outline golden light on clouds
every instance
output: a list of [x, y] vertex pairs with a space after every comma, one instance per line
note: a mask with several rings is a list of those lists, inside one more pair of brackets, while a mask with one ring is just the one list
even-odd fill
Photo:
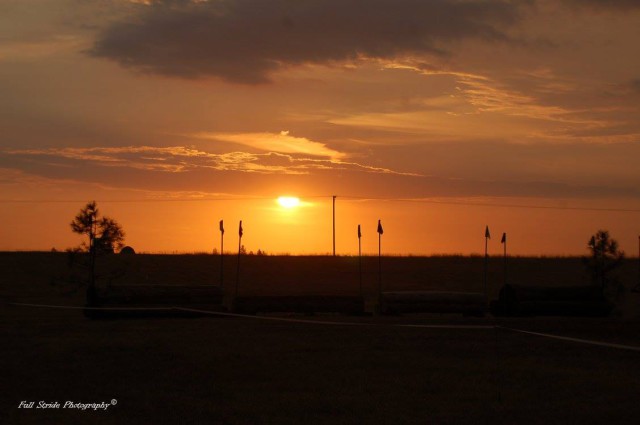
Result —
[[[336, 196], [337, 252], [355, 252], [354, 229], [361, 223], [366, 241], [372, 231], [370, 252], [378, 252], [375, 223], [383, 218], [387, 250], [398, 253], [477, 252], [477, 230], [509, 231], [515, 254], [583, 253], [585, 238], [599, 228], [609, 229], [625, 250], [637, 249], [640, 178], [640, 56], [636, 54], [640, 23], [640, 2], [628, 0], [511, 2], [502, 0], [417, 2], [413, 0], [329, 0], [304, 2], [247, 0], [126, 0], [91, 2], [31, 0], [11, 3], [0, 15], [4, 41], [0, 43], [0, 129], [0, 220], [0, 250], [65, 248], [77, 243], [67, 224], [78, 208], [93, 198], [125, 226], [127, 243], [139, 250], [162, 252], [210, 250], [212, 241], [199, 235], [211, 222], [244, 220], [246, 248], [289, 253], [323, 253], [332, 248], [332, 196]], [[489, 197], [498, 205], [511, 205], [520, 197], [530, 209], [466, 205]], [[570, 213], [542, 208], [546, 206], [587, 206], [595, 210]], [[452, 205], [421, 202], [433, 198], [454, 200]], [[554, 237], [541, 237], [530, 222]], [[604, 212], [613, 202], [622, 213]]]
[[278, 133], [269, 133], [265, 132], [255, 133], [215, 133], [203, 132], [192, 134], [193, 137], [200, 139], [214, 140], [239, 144], [260, 150], [290, 154], [300, 154], [337, 159], [344, 158], [345, 154], [330, 148], [322, 143], [314, 141], [304, 137], [296, 137], [289, 134], [289, 131], [282, 131]]

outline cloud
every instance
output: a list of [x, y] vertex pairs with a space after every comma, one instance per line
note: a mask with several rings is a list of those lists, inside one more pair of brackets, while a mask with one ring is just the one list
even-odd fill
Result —
[[32, 60], [43, 57], [50, 56], [67, 51], [76, 51], [83, 42], [76, 37], [71, 35], [54, 35], [44, 39], [36, 39], [11, 42], [4, 42], [0, 43], [0, 62], [11, 60]]
[[573, 6], [578, 7], [586, 7], [593, 8], [601, 10], [622, 11], [626, 11], [634, 9], [640, 9], [640, 3], [636, 0], [563, 0], [567, 3]]
[[196, 133], [190, 136], [200, 139], [211, 140], [216, 140], [244, 145], [264, 151], [270, 151], [282, 153], [300, 154], [337, 159], [345, 157], [344, 154], [332, 149], [321, 143], [313, 141], [303, 137], [296, 137], [289, 135], [289, 131], [282, 131], [279, 133], [209, 133], [208, 132]]
[[[382, 148], [381, 154], [394, 158], [400, 155], [413, 160], [412, 170], [422, 170], [426, 174], [397, 172], [391, 169], [337, 160], [300, 157], [292, 154], [231, 152], [224, 154], [214, 154], [187, 147], [154, 147], [82, 148], [34, 149], [3, 151], [0, 157], [0, 195], [6, 199], [45, 198], [54, 196], [63, 199], [70, 199], [80, 196], [80, 189], [99, 186], [111, 192], [103, 194], [112, 199], [119, 196], [116, 189], [181, 193], [180, 197], [187, 193], [230, 193], [249, 196], [281, 193], [284, 188], [294, 188], [302, 195], [328, 195], [407, 198], [439, 196], [443, 197], [474, 196], [589, 198], [608, 196], [621, 196], [640, 199], [632, 160], [637, 157], [638, 145], [634, 143], [610, 146], [592, 145], [588, 147], [546, 145], [543, 149], [525, 145], [496, 145], [468, 144], [463, 146], [435, 145], [406, 149], [402, 147]], [[497, 147], [506, 151], [507, 158], [493, 155]], [[408, 167], [403, 157], [394, 162]], [[452, 169], [449, 165], [454, 161], [460, 168]], [[621, 166], [619, 157], [628, 158]], [[69, 193], [71, 187], [78, 188], [77, 192]], [[54, 186], [61, 181], [68, 182], [61, 186]], [[576, 169], [576, 161], [583, 165]], [[47, 187], [41, 182], [52, 182]]]
[[[108, 182], [88, 182], [84, 179], [64, 178], [52, 178], [30, 173], [17, 169], [0, 167], [0, 201], [28, 202], [45, 200], [55, 202], [84, 201], [95, 199], [106, 201], [110, 200], [114, 201], [131, 199], [156, 200], [191, 200], [214, 199], [235, 199], [237, 195], [222, 192], [190, 190], [168, 190], [156, 189], [152, 190], [138, 189], [131, 187], [114, 186]], [[87, 193], [91, 194], [87, 200]]]
[[[635, 118], [637, 107], [623, 104], [621, 96], [631, 97], [636, 88], [636, 81], [628, 81], [621, 85], [603, 85], [587, 89], [557, 76], [551, 70], [542, 68], [517, 73], [511, 78], [502, 79], [475, 74], [452, 71], [431, 71], [408, 65], [402, 68], [423, 74], [448, 76], [454, 79], [453, 85], [443, 95], [436, 97], [416, 97], [387, 110], [359, 111], [326, 118], [328, 123], [360, 130], [366, 129], [394, 132], [398, 137], [388, 138], [380, 144], [418, 144], [448, 141], [493, 140], [520, 143], [598, 143], [603, 144], [633, 142], [638, 140], [639, 130]], [[401, 63], [396, 62], [387, 65], [394, 68], [402, 67]]]
[[272, 73], [287, 67], [306, 64], [332, 64], [364, 58], [391, 58], [413, 54], [440, 56], [448, 54], [447, 43], [471, 38], [492, 41], [509, 41], [508, 27], [520, 20], [522, 5], [530, 2], [454, 0], [431, 1], [413, 0], [309, 0], [303, 1], [275, 0], [266, 2], [261, 0], [212, 1], [156, 0], [139, 7], [136, 15], [113, 24], [100, 34], [89, 54], [114, 61], [124, 66], [148, 73], [185, 78], [218, 77], [229, 82], [254, 84], [270, 82]]
[[575, 114], [581, 111], [570, 110], [559, 106], [545, 105], [533, 96], [521, 93], [515, 90], [502, 87], [498, 84], [485, 78], [465, 78], [460, 80], [460, 90], [468, 101], [472, 105], [480, 112], [498, 112], [509, 116], [530, 118], [593, 127], [602, 124], [593, 120], [577, 118]]
[[8, 149], [3, 151], [4, 154], [34, 162], [44, 163], [50, 166], [69, 167], [89, 163], [102, 167], [120, 167], [154, 172], [177, 173], [189, 172], [199, 169], [208, 169], [218, 171], [231, 171], [249, 173], [297, 175], [309, 174], [315, 171], [349, 171], [382, 174], [416, 175], [392, 170], [387, 168], [377, 167], [335, 159], [310, 158], [299, 154], [300, 152], [289, 154], [274, 152], [259, 153], [235, 152], [216, 154], [188, 147], [179, 146], [169, 147], [134, 146], [124, 147], [55, 148], [41, 149]]

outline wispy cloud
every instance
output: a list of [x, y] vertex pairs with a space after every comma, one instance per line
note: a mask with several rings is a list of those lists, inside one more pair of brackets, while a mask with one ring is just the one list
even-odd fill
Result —
[[[382, 153], [388, 156], [411, 158], [411, 170], [422, 170], [424, 174], [400, 172], [391, 169], [338, 160], [299, 157], [279, 153], [251, 154], [243, 152], [215, 154], [187, 147], [121, 147], [87, 148], [86, 156], [82, 149], [4, 150], [0, 156], [0, 187], [3, 199], [72, 199], [85, 197], [88, 190], [110, 199], [123, 199], [130, 195], [147, 197], [146, 192], [155, 193], [160, 197], [180, 199], [197, 199], [209, 194], [231, 193], [246, 196], [272, 194], [294, 186], [300, 194], [329, 194], [338, 192], [343, 195], [375, 197], [487, 196], [570, 197], [624, 196], [638, 198], [633, 162], [637, 155], [637, 144], [622, 144], [610, 146], [595, 144], [579, 147], [562, 144], [547, 144], [543, 148], [533, 145], [468, 143], [464, 145], [437, 144], [414, 147], [403, 146], [382, 148]], [[507, 154], [496, 158], [496, 146]], [[407, 160], [400, 159], [395, 163], [407, 165]], [[576, 169], [576, 161], [585, 166]], [[450, 167], [452, 163], [459, 164], [455, 170]], [[137, 192], [119, 192], [118, 189]], [[627, 160], [621, 164], [620, 157]]]
[[502, 87], [494, 81], [488, 79], [468, 78], [462, 78], [460, 82], [459, 90], [469, 102], [479, 112], [495, 112], [511, 116], [521, 117], [583, 125], [598, 125], [598, 121], [576, 118], [575, 114], [582, 111], [573, 111], [559, 106], [542, 104], [537, 98], [508, 88]]
[[590, 8], [598, 10], [618, 11], [623, 12], [635, 9], [640, 9], [640, 3], [636, 0], [563, 0], [565, 4], [567, 4], [577, 8]]
[[[406, 108], [406, 103], [397, 109], [383, 112], [366, 112], [329, 117], [325, 120], [332, 124], [362, 128], [387, 130], [409, 135], [423, 135], [421, 142], [429, 141], [466, 140], [481, 139], [533, 143], [537, 142], [592, 143], [620, 143], [638, 140], [638, 131], [635, 125], [631, 125], [628, 115], [634, 108], [604, 103], [595, 107], [586, 108], [562, 103], [573, 96], [586, 96], [575, 84], [555, 75], [551, 70], [541, 68], [525, 73], [517, 73], [511, 78], [500, 80], [488, 76], [453, 70], [441, 69], [415, 62], [411, 59], [383, 63], [384, 68], [405, 69], [422, 74], [427, 78], [434, 76], [450, 76], [454, 82], [452, 91], [439, 96], [420, 99], [412, 98], [411, 108]], [[624, 85], [625, 93], [633, 93], [634, 82]], [[594, 88], [591, 97], [603, 96]]]
[[[230, 171], [271, 174], [309, 174], [315, 171], [342, 170], [371, 173], [405, 175], [415, 175], [385, 168], [356, 163], [333, 158], [328, 159], [276, 152], [252, 153], [238, 151], [218, 154], [182, 146], [164, 147], [140, 146], [120, 147], [60, 148], [38, 149], [5, 149], [3, 153], [36, 161], [46, 162], [51, 165], [55, 165], [57, 160], [91, 162], [103, 167], [123, 167], [149, 171], [176, 173], [186, 172], [198, 169], [209, 169], [219, 171]], [[69, 165], [66, 161], [57, 165]]]
[[111, 201], [126, 202], [133, 199], [137, 202], [162, 200], [167, 201], [211, 200], [245, 198], [248, 196], [220, 192], [196, 190], [161, 190], [137, 189], [133, 187], [114, 186], [108, 183], [93, 183], [71, 178], [55, 178], [36, 175], [17, 169], [0, 167], [0, 201], [7, 201], [26, 202], [47, 200], [54, 202], [81, 202], [86, 201], [87, 192], [89, 188], [91, 198], [103, 201]]
[[548, 68], [540, 68], [520, 73], [528, 79], [530, 95], [510, 87], [489, 76], [440, 67], [425, 63], [416, 58], [409, 57], [393, 61], [380, 61], [385, 68], [413, 70], [427, 76], [445, 75], [455, 78], [458, 84], [457, 89], [477, 112], [495, 112], [512, 116], [573, 123], [597, 125], [596, 121], [571, 118], [577, 113], [581, 112], [554, 105], [545, 104], [535, 97], [535, 93], [554, 92], [552, 93], [576, 91], [575, 85], [565, 79], [559, 78]]
[[74, 35], [69, 35], [59, 34], [43, 38], [36, 38], [29, 40], [23, 40], [4, 42], [0, 42], [0, 61], [13, 60], [34, 60], [42, 57], [55, 55], [65, 51], [70, 52], [78, 50], [85, 42]]
[[297, 137], [290, 135], [288, 131], [282, 131], [279, 133], [220, 133], [202, 132], [193, 134], [189, 136], [199, 139], [210, 140], [215, 140], [234, 143], [251, 147], [263, 151], [294, 154], [299, 154], [310, 155], [316, 157], [326, 157], [334, 159], [344, 158], [345, 154], [332, 149], [322, 143], [313, 141], [303, 137]]
[[628, 87], [635, 93], [640, 93], [640, 78], [636, 78], [638, 79], [634, 79], [628, 83]]

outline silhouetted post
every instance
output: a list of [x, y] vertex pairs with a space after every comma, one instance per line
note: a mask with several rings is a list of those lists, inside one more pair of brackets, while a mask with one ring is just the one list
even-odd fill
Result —
[[362, 298], [362, 265], [361, 244], [361, 227], [362, 226], [358, 225], [358, 232], [357, 230], [359, 253], [359, 293]]
[[220, 263], [220, 287], [223, 288], [223, 279], [224, 273], [223, 274], [224, 267], [223, 269], [224, 251], [224, 225], [223, 220], [220, 220], [219, 225], [219, 227], [221, 235], [221, 242]]
[[488, 241], [490, 238], [490, 232], [487, 224], [485, 232], [485, 247], [484, 268], [484, 290], [485, 296], [488, 302], [488, 287], [487, 283], [488, 267]]
[[507, 283], [507, 236], [505, 231], [502, 236], [501, 243], [503, 244], [504, 252], [504, 265], [503, 263], [504, 271], [504, 285], [508, 284]]
[[93, 217], [91, 217], [90, 232], [90, 236], [89, 234], [90, 240], [89, 248], [90, 258], [90, 286], [92, 290], [94, 290], [95, 280], [95, 253], [96, 249], [95, 244], [95, 221]]
[[96, 248], [95, 244], [96, 232], [96, 222], [93, 216], [91, 216], [91, 221], [89, 231], [89, 237], [90, 241], [89, 246], [89, 270], [90, 268], [89, 283], [87, 293], [87, 304], [90, 306], [94, 305], [96, 300], [95, 276]]
[[243, 234], [242, 221], [243, 220], [240, 220], [239, 225], [239, 240], [238, 251], [237, 272], [236, 279], [235, 294], [236, 298], [238, 295], [239, 275], [240, 271], [240, 267], [241, 247], [241, 242]]
[[333, 213], [333, 221], [332, 219], [333, 227], [333, 255], [335, 258], [336, 254], [336, 241], [335, 222], [335, 209], [336, 197], [335, 195], [332, 197], [333, 203], [332, 209]]
[[382, 292], [382, 277], [381, 258], [381, 237], [383, 233], [383, 228], [381, 224], [381, 220], [378, 220], [377, 232], [379, 235], [379, 295], [381, 298]]
[[636, 292], [640, 292], [640, 236], [638, 236], [638, 283], [635, 289]]

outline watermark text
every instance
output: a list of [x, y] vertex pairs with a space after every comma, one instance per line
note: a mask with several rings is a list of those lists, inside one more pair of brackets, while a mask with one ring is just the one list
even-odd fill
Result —
[[63, 402], [55, 401], [46, 401], [42, 400], [38, 401], [28, 401], [24, 400], [19, 402], [18, 407], [20, 409], [72, 409], [84, 411], [89, 410], [104, 410], [104, 411], [117, 404], [117, 400], [113, 398], [110, 402], [89, 403], [79, 402], [67, 400]]

